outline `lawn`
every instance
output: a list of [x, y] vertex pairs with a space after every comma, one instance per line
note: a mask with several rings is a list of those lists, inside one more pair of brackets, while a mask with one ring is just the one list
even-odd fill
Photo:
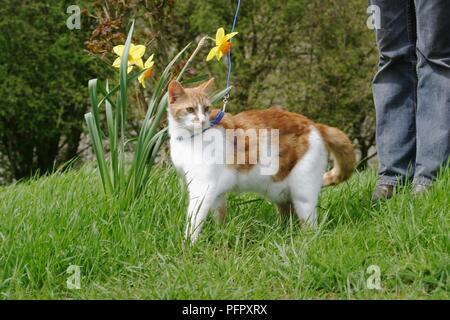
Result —
[[[125, 210], [103, 195], [99, 176], [92, 166], [87, 165], [79, 170], [72, 170], [0, 188], [0, 297], [4, 299], [42, 298], [47, 299], [185, 299], [359, 299], [450, 298], [450, 226], [449, 219], [450, 171], [445, 171], [430, 193], [418, 199], [411, 197], [411, 186], [399, 190], [395, 198], [374, 208], [370, 206], [370, 195], [375, 179], [374, 171], [355, 174], [349, 182], [323, 190], [319, 205], [320, 227], [316, 230], [302, 230], [295, 221], [281, 222], [274, 206], [252, 194], [229, 196], [229, 214], [224, 225], [217, 224], [212, 217], [208, 219], [199, 240], [193, 248], [182, 244], [185, 219], [186, 190], [172, 168], [157, 169], [143, 197]], [[81, 289], [67, 289], [66, 281], [71, 275], [66, 272], [70, 265], [81, 266]], [[381, 289], [368, 289], [366, 280], [374, 275], [366, 270], [372, 265], [380, 270]]]

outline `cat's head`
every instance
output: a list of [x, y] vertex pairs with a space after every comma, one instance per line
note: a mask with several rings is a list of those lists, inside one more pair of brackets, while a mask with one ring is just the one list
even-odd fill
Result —
[[174, 80], [169, 84], [168, 93], [168, 111], [171, 116], [176, 122], [178, 126], [192, 131], [199, 128], [207, 128], [210, 124], [210, 115], [212, 107], [208, 94], [214, 82], [214, 78], [211, 79], [203, 83], [196, 87], [190, 88], [184, 88], [178, 81]]

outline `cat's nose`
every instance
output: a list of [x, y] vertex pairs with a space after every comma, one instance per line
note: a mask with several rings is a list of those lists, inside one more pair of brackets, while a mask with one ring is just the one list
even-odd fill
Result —
[[203, 115], [198, 115], [197, 120], [198, 118], [198, 122], [202, 125], [204, 125], [206, 121], [206, 117]]

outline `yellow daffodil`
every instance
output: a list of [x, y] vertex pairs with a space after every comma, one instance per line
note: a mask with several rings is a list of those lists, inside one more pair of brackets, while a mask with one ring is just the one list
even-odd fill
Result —
[[148, 69], [140, 75], [138, 79], [139, 83], [145, 88], [146, 88], [145, 81], [147, 79], [152, 75], [154, 62], [153, 59], [154, 55], [152, 54], [146, 61], [144, 64], [143, 68]]
[[234, 32], [227, 34], [225, 34], [224, 28], [219, 28], [216, 33], [216, 37], [215, 42], [216, 42], [216, 46], [211, 49], [206, 59], [206, 61], [211, 61], [214, 57], [219, 61], [224, 55], [228, 53], [231, 48], [232, 44], [229, 40], [233, 37], [238, 34], [238, 32]]
[[[143, 68], [143, 62], [142, 58], [144, 54], [146, 49], [144, 45], [137, 45], [131, 44], [129, 49], [128, 58], [128, 69], [127, 71], [128, 73], [132, 71], [134, 65], [136, 65], [141, 68]], [[113, 48], [114, 53], [118, 56], [112, 65], [116, 68], [120, 68], [121, 62], [121, 58], [123, 54], [124, 50], [124, 45], [118, 45]]]

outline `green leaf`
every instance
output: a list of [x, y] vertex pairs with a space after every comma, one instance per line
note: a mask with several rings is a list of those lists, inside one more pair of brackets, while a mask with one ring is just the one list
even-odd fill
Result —
[[[107, 124], [109, 136], [110, 152], [111, 162], [111, 166], [112, 184], [115, 189], [119, 181], [118, 174], [118, 168], [117, 145], [117, 132], [115, 124], [113, 111], [112, 106], [109, 100], [105, 100], [105, 108]], [[107, 81], [106, 86], [106, 92], [109, 92], [109, 86]]]
[[192, 85], [192, 84], [205, 81], [209, 79], [209, 75], [207, 74], [201, 74], [203, 75], [198, 75], [187, 79], [182, 81], [181, 82], [181, 83], [183, 86], [188, 85]]
[[100, 137], [98, 128], [96, 127], [96, 123], [93, 114], [90, 112], [85, 115], [86, 121], [91, 140], [92, 146], [96, 155], [98, 166], [104, 189], [107, 194], [112, 194], [113, 190], [109, 173], [107, 167], [103, 147], [101, 137]]
[[99, 83], [98, 79], [91, 79], [88, 83], [89, 95], [93, 109], [93, 114], [96, 126], [98, 130], [99, 135], [101, 135], [100, 126], [100, 120], [98, 104], [97, 90], [98, 84]]

